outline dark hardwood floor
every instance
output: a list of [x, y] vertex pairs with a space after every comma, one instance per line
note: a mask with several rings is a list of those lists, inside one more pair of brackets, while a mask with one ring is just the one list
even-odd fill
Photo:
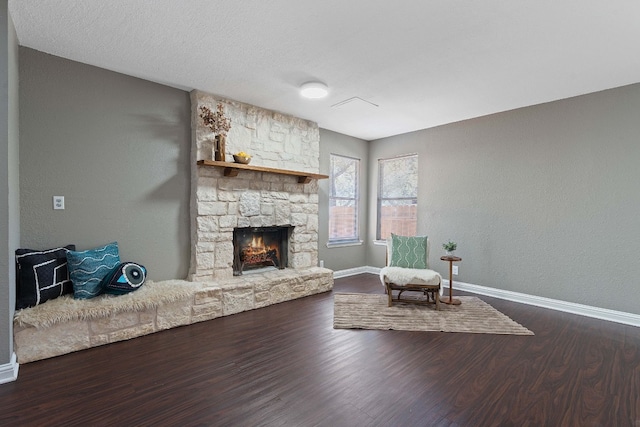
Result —
[[[21, 366], [17, 382], [0, 385], [0, 426], [80, 426], [253, 426], [640, 426], [640, 328], [622, 325], [481, 296], [479, 297], [534, 332], [536, 336], [509, 336], [456, 333], [353, 330], [333, 330], [333, 293], [326, 293], [260, 309]], [[334, 292], [383, 293], [376, 275], [363, 275], [335, 280]]]

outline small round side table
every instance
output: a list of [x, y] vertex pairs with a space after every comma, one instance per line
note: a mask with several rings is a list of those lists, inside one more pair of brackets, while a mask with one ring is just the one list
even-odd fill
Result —
[[453, 279], [452, 281], [453, 271], [453, 263], [458, 262], [462, 260], [461, 258], [453, 255], [445, 255], [440, 258], [441, 260], [449, 262], [449, 296], [441, 298], [441, 302], [446, 304], [453, 305], [461, 305], [461, 300], [452, 298], [452, 285]]

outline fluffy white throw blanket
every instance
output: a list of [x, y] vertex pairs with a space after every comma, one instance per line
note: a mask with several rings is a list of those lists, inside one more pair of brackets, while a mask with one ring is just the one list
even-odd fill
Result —
[[442, 280], [440, 274], [432, 270], [426, 269], [414, 269], [398, 267], [390, 267], [388, 266], [381, 269], [380, 274], [380, 279], [384, 287], [385, 285], [385, 277], [388, 282], [403, 286], [418, 280], [427, 284], [434, 285], [440, 284]]
[[19, 326], [31, 325], [37, 328], [44, 327], [49, 327], [55, 324], [70, 321], [103, 318], [109, 317], [116, 313], [137, 311], [155, 307], [189, 297], [204, 286], [199, 282], [190, 282], [182, 280], [168, 280], [160, 282], [148, 281], [136, 291], [123, 295], [101, 295], [93, 299], [81, 300], [75, 300], [71, 294], [65, 295], [36, 306], [20, 310], [15, 313], [14, 319]]

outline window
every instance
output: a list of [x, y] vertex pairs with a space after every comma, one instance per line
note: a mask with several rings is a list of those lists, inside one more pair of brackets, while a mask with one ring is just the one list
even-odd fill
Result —
[[395, 158], [379, 160], [379, 186], [377, 204], [377, 240], [386, 240], [392, 233], [400, 235], [411, 236], [416, 235], [417, 227], [417, 203], [418, 171], [418, 156], [414, 154]]
[[353, 158], [331, 154], [330, 157], [330, 183], [329, 206], [329, 245], [352, 243], [360, 243], [359, 238], [358, 215], [359, 191], [359, 182], [360, 160]]

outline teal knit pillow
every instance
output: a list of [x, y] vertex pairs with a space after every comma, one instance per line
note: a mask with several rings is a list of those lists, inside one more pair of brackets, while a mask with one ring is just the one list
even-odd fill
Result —
[[392, 241], [390, 266], [418, 269], [427, 269], [427, 236], [421, 236], [409, 237], [392, 234], [391, 237]]
[[67, 251], [67, 256], [69, 275], [73, 285], [74, 299], [90, 299], [102, 293], [102, 286], [101, 281], [114, 267], [120, 264], [119, 251], [117, 241], [101, 247], [84, 251]]

